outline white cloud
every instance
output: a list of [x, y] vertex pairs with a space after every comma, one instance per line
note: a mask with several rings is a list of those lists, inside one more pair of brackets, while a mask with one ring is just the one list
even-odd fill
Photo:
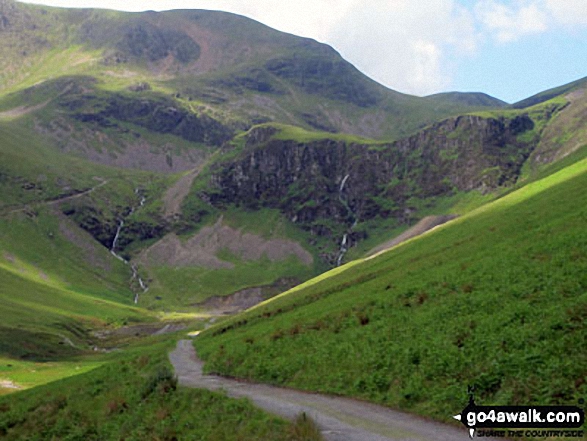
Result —
[[546, 0], [546, 7], [556, 21], [562, 25], [587, 25], [587, 2], [584, 0]]
[[412, 50], [414, 54], [413, 63], [413, 76], [407, 80], [411, 89], [420, 91], [428, 89], [427, 92], [436, 92], [442, 90], [447, 85], [445, 80], [442, 75], [442, 51], [437, 45], [429, 41], [418, 40], [412, 43]]
[[452, 0], [402, 0], [386, 1], [371, 1], [367, 7], [363, 1], [354, 1], [341, 21], [333, 29], [328, 41], [341, 51], [343, 56], [354, 63], [357, 67], [378, 81], [392, 88], [403, 92], [423, 95], [441, 91], [451, 86], [451, 76], [446, 58], [451, 50], [470, 52], [476, 47], [476, 40], [472, 18], [466, 10]]
[[479, 0], [474, 7], [475, 15], [481, 31], [502, 43], [513, 42], [525, 36], [542, 33], [558, 27], [564, 29], [571, 27], [587, 26], [587, 1], [581, 0]]
[[548, 16], [544, 10], [536, 3], [519, 4], [520, 2], [514, 2], [514, 5], [509, 5], [493, 0], [482, 0], [477, 3], [475, 7], [476, 16], [484, 30], [489, 33], [500, 42], [505, 43], [514, 41], [525, 35], [540, 33], [546, 31], [548, 27]]

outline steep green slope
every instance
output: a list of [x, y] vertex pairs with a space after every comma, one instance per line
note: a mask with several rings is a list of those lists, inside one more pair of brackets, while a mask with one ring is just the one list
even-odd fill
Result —
[[542, 168], [544, 164], [555, 163], [577, 152], [581, 148], [587, 144], [587, 131], [586, 127], [587, 119], [587, 82], [582, 85], [563, 97], [559, 97], [552, 100], [554, 101], [558, 100], [565, 103], [563, 108], [544, 129], [541, 135], [539, 144], [529, 159], [528, 170], [534, 170]]
[[426, 99], [433, 103], [445, 101], [450, 101], [464, 105], [468, 105], [480, 107], [495, 108], [502, 108], [507, 106], [507, 103], [503, 101], [483, 93], [448, 92], [426, 96]]
[[467, 385], [473, 385], [479, 404], [573, 403], [587, 392], [584, 380], [587, 364], [583, 349], [586, 343], [587, 236], [584, 227], [587, 216], [587, 196], [583, 190], [587, 182], [587, 160], [583, 160], [483, 207], [420, 238], [414, 239], [373, 259], [353, 262], [323, 275], [202, 333], [195, 342], [200, 355], [206, 360], [208, 371], [297, 387], [359, 397], [446, 420], [467, 402]]
[[[297, 243], [307, 238], [277, 214], [225, 213], [210, 209], [205, 218], [197, 213], [179, 218], [166, 212], [170, 199], [166, 193], [181, 180], [181, 175], [168, 173], [202, 164], [210, 154], [210, 148], [189, 138], [200, 133], [210, 137], [212, 131], [195, 127], [197, 120], [183, 121], [177, 134], [166, 132], [173, 114], [163, 113], [165, 98], [155, 94], [142, 96], [140, 101], [128, 100], [128, 95], [111, 93], [102, 89], [87, 77], [73, 77], [37, 86], [9, 98], [7, 107], [22, 105], [30, 97], [32, 107], [42, 103], [41, 107], [8, 116], [0, 124], [0, 186], [5, 196], [0, 207], [9, 227], [5, 241], [12, 240], [13, 248], [4, 250], [10, 255], [19, 256], [29, 250], [28, 257], [48, 263], [50, 268], [42, 268], [46, 273], [53, 272], [69, 281], [75, 280], [75, 289], [110, 296], [115, 289], [119, 292], [117, 299], [132, 300], [134, 294], [128, 288], [132, 270], [107, 253], [117, 236], [117, 253], [132, 261], [149, 288], [140, 305], [156, 308], [190, 308], [212, 296], [225, 295], [251, 288], [259, 290], [261, 299], [306, 280], [323, 268], [311, 249], [306, 250]], [[160, 251], [168, 238], [190, 239], [207, 223], [212, 227], [222, 215], [233, 244], [253, 248], [243, 255], [237, 250], [230, 251], [223, 246], [203, 252], [218, 264], [210, 266], [199, 260], [194, 263], [171, 263]], [[39, 248], [43, 242], [31, 243], [32, 235], [18, 233], [27, 222], [33, 222], [40, 233], [63, 240], [53, 240], [51, 256]], [[102, 286], [106, 282], [91, 275], [105, 269], [116, 271], [117, 288]], [[138, 103], [147, 110], [145, 116], [127, 123], [128, 108]], [[77, 263], [72, 268], [51, 264], [59, 253]], [[87, 254], [73, 257], [66, 246], [79, 248]], [[143, 294], [136, 277], [131, 280], [132, 291]], [[137, 140], [142, 144], [140, 150], [132, 146]], [[154, 250], [149, 249], [163, 239], [162, 244]], [[265, 225], [261, 230], [246, 226]], [[151, 172], [136, 170], [151, 167]], [[140, 257], [148, 251], [149, 259]], [[115, 165], [129, 166], [123, 170]], [[188, 182], [184, 192], [190, 192]]]

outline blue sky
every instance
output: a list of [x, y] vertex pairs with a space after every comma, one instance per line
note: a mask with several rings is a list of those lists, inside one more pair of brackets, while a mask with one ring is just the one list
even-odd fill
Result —
[[480, 91], [512, 103], [544, 90], [587, 76], [587, 0], [370, 0], [367, 4], [361, 0], [128, 0], [122, 3], [118, 0], [34, 0], [34, 2], [55, 6], [80, 7], [98, 7], [134, 11], [188, 8], [224, 10], [248, 16], [279, 30], [317, 39], [334, 47], [348, 60], [369, 76], [391, 88], [402, 92], [421, 95], [445, 91]]

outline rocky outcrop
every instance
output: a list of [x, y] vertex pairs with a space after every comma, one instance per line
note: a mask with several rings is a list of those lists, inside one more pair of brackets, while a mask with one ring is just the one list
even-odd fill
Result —
[[172, 134], [180, 137], [188, 141], [210, 145], [219, 146], [230, 139], [234, 134], [232, 130], [213, 118], [205, 114], [195, 114], [189, 111], [170, 98], [156, 97], [127, 96], [122, 94], [95, 95], [91, 93], [78, 93], [74, 91], [61, 98], [60, 105], [71, 112], [73, 117], [82, 122], [95, 124], [102, 128], [112, 128], [120, 126], [117, 121], [129, 122], [157, 133]]
[[[234, 204], [253, 209], [263, 206], [281, 209], [291, 220], [318, 235], [330, 235], [337, 225], [346, 230], [357, 220], [363, 221], [379, 217], [395, 217], [400, 222], [408, 222], [416, 208], [411, 203], [416, 199], [424, 199], [477, 189], [485, 190], [514, 183], [524, 162], [534, 147], [534, 143], [525, 141], [520, 135], [534, 128], [534, 123], [527, 115], [508, 119], [495, 119], [476, 116], [463, 116], [438, 123], [412, 136], [390, 144], [364, 145], [327, 139], [306, 143], [273, 139], [270, 128], [264, 127], [251, 131], [243, 150], [236, 160], [218, 164], [211, 177], [212, 190], [206, 193], [206, 198], [215, 206]], [[344, 179], [345, 200], [339, 196]]]

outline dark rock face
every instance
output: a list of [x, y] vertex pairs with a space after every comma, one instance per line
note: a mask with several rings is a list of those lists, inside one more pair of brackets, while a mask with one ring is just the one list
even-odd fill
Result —
[[532, 129], [535, 125], [529, 117], [521, 116], [510, 120], [481, 118], [476, 116], [463, 116], [438, 123], [411, 137], [386, 145], [362, 145], [330, 140], [303, 143], [270, 139], [273, 128], [260, 128], [250, 133], [244, 149], [238, 159], [218, 166], [211, 179], [213, 189], [206, 196], [214, 205], [237, 204], [253, 209], [263, 206], [281, 209], [293, 221], [319, 235], [330, 235], [330, 228], [315, 221], [326, 219], [347, 228], [357, 219], [363, 221], [379, 216], [385, 218], [392, 216], [401, 221], [412, 214], [415, 209], [408, 201], [412, 198], [423, 199], [477, 189], [490, 189], [514, 183], [526, 158], [534, 148], [533, 144], [518, 140], [517, 135]]
[[195, 115], [181, 108], [171, 101], [167, 102], [143, 99], [132, 99], [119, 95], [113, 95], [109, 100], [106, 109], [101, 113], [106, 116], [133, 123], [159, 133], [170, 133], [181, 137], [189, 141], [203, 143], [211, 145], [220, 145], [232, 137], [232, 132], [220, 123], [207, 115]]
[[[90, 94], [70, 94], [60, 102], [61, 106], [74, 112], [73, 117], [82, 122], [94, 123], [102, 127], [117, 127], [115, 120], [129, 122], [158, 133], [173, 134], [189, 141], [216, 146], [220, 146], [233, 137], [233, 131], [214, 119], [204, 114], [196, 115], [181, 107], [171, 99], [161, 98], [149, 98], [129, 97], [118, 94], [110, 94], [106, 98], [94, 96]], [[102, 109], [97, 111], [93, 109]]]
[[111, 249], [121, 219], [125, 221], [124, 226], [121, 230], [117, 243], [117, 252], [127, 258], [131, 257], [125, 253], [125, 248], [136, 241], [141, 241], [160, 238], [164, 236], [169, 230], [169, 224], [161, 217], [150, 217], [145, 220], [138, 221], [127, 217], [131, 214], [132, 208], [128, 207], [121, 208], [115, 213], [108, 213], [94, 206], [89, 203], [78, 202], [64, 206], [63, 213], [69, 217], [92, 236], [106, 248]]
[[146, 58], [150, 61], [158, 61], [172, 54], [176, 59], [182, 63], [187, 63], [197, 60], [200, 54], [200, 46], [185, 34], [178, 31], [167, 29], [163, 30], [149, 23], [137, 23], [128, 29], [124, 36], [117, 44], [117, 48], [123, 52], [137, 58]]
[[63, 212], [64, 214], [72, 218], [78, 225], [89, 233], [106, 248], [110, 249], [116, 232], [117, 226], [116, 219], [107, 216], [98, 209], [91, 206], [82, 205], [67, 207]]
[[276, 83], [268, 72], [262, 69], [255, 68], [253, 69], [249, 69], [230, 77], [226, 77], [219, 80], [212, 81], [211, 84], [216, 87], [223, 89], [229, 89], [238, 93], [242, 93], [246, 90], [263, 93], [277, 94], [281, 95], [286, 93], [286, 91]]

